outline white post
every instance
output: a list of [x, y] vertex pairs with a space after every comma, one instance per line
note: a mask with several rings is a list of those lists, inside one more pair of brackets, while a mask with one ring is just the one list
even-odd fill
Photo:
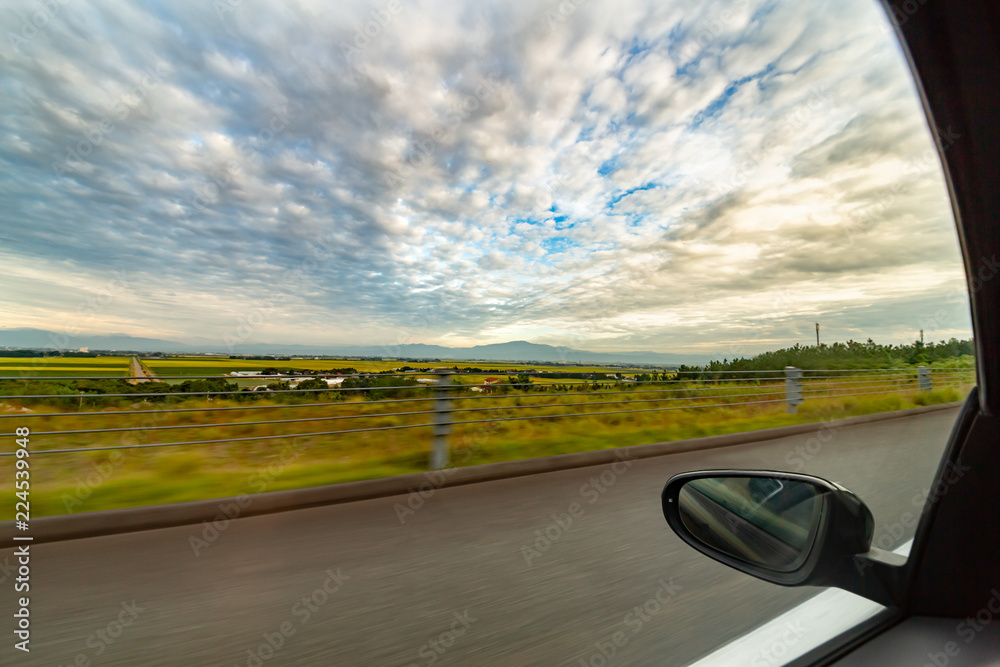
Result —
[[932, 385], [931, 377], [929, 368], [925, 366], [921, 366], [917, 368], [918, 384], [918, 389], [921, 391], [931, 391]]
[[784, 368], [785, 374], [785, 378], [786, 408], [788, 413], [795, 414], [797, 411], [797, 406], [803, 404], [802, 384], [801, 380], [802, 376], [802, 370], [789, 366]]
[[448, 444], [448, 435], [452, 432], [451, 419], [452, 403], [449, 389], [452, 385], [451, 369], [439, 369], [434, 372], [439, 376], [437, 382], [434, 386], [435, 401], [432, 414], [433, 434], [433, 446], [431, 454], [431, 469], [442, 469], [447, 466], [449, 457]]

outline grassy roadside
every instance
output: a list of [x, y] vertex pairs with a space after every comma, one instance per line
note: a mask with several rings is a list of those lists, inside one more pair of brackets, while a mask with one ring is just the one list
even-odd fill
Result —
[[[384, 477], [426, 471], [430, 439], [429, 428], [410, 429], [185, 447], [135, 449], [74, 454], [38, 454], [31, 457], [31, 515], [35, 517], [194, 500]], [[945, 388], [926, 393], [910, 392], [871, 396], [808, 399], [795, 416], [785, 413], [783, 403], [732, 406], [713, 408], [468, 424], [457, 426], [450, 440], [453, 464], [464, 466], [739, 432], [910, 408], [959, 400], [966, 392]], [[138, 436], [114, 434], [115, 442], [103, 434], [52, 437], [32, 436], [33, 448], [71, 448], [111, 444]], [[14, 519], [14, 462], [6, 456], [0, 464], [3, 494], [0, 500], [0, 520]], [[180, 428], [172, 439], [246, 436], [273, 432], [274, 427], [231, 425], [222, 433], [192, 435]], [[163, 426], [164, 415], [131, 415], [115, 413], [116, 425]], [[170, 424], [193, 424], [220, 421], [219, 414], [183, 413], [170, 416]], [[408, 417], [372, 417], [365, 417], [365, 426], [402, 425]], [[297, 424], [289, 433], [332, 430], [328, 421]], [[223, 413], [230, 419], [263, 419], [263, 415], [236, 411]], [[79, 420], [72, 428], [94, 428], [96, 418], [73, 417]], [[345, 406], [364, 413], [380, 407], [359, 402]], [[498, 418], [511, 412], [499, 409], [494, 413], [470, 413], [480, 418]], [[514, 399], [524, 405], [538, 403], [543, 398], [527, 395]], [[427, 409], [429, 401], [406, 404], [406, 411]], [[300, 415], [314, 415], [317, 408], [293, 407]], [[56, 426], [43, 423], [31, 424], [36, 433]], [[196, 404], [221, 408], [223, 401]], [[342, 428], [358, 428], [352, 420]]]

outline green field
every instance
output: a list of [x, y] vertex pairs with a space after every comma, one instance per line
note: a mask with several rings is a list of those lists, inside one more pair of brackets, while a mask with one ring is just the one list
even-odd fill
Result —
[[[31, 430], [31, 506], [33, 517], [296, 488], [426, 471], [431, 444], [431, 392], [428, 388], [386, 389], [373, 398], [413, 400], [377, 403], [358, 392], [308, 394], [187, 396], [181, 393], [144, 398], [140, 396], [103, 396], [100, 381], [62, 381], [60, 396], [31, 399], [13, 398], [0, 400], [0, 430], [13, 450], [13, 430], [27, 425]], [[807, 381], [807, 400], [795, 416], [785, 413], [783, 381], [675, 382], [636, 385], [602, 382], [600, 388], [578, 379], [532, 377], [530, 390], [502, 385], [489, 395], [471, 391], [488, 375], [529, 369], [569, 372], [624, 372], [620, 368], [441, 361], [434, 366], [484, 369], [482, 374], [456, 375], [453, 420], [482, 422], [455, 425], [450, 441], [455, 465], [471, 465], [730, 433], [954, 401], [965, 395], [976, 379], [970, 356], [961, 371], [936, 376], [934, 392], [914, 391], [915, 371]], [[196, 357], [142, 358], [144, 366], [173, 384], [181, 383], [180, 375], [223, 375], [235, 370], [289, 369], [316, 370], [351, 367], [367, 373], [417, 365], [412, 362], [338, 359], [249, 360]], [[10, 383], [10, 379], [29, 376], [123, 376], [129, 374], [129, 357], [48, 357], [43, 359], [3, 358], [0, 364], [12, 394], [54, 393], [43, 390], [60, 383]], [[0, 457], [0, 520], [13, 518], [14, 459]], [[48, 450], [210, 440], [234, 439], [230, 442], [86, 452], [44, 453]], [[153, 384], [119, 385], [108, 393], [150, 392]], [[241, 386], [261, 383], [265, 379], [226, 377], [226, 381]], [[853, 397], [831, 396], [839, 392], [887, 392]], [[289, 419], [298, 421], [282, 423], [248, 423]], [[403, 429], [351, 432], [413, 425]], [[541, 418], [509, 420], [530, 415]]]
[[375, 372], [390, 371], [406, 366], [417, 368], [435, 368], [470, 367], [499, 372], [509, 370], [525, 370], [530, 369], [550, 371], [583, 373], [590, 372], [644, 372], [640, 368], [614, 368], [594, 366], [578, 366], [555, 364], [542, 365], [507, 362], [480, 362], [449, 360], [434, 362], [410, 362], [395, 360], [322, 359], [253, 360], [209, 358], [194, 356], [164, 358], [142, 358], [142, 362], [151, 370], [159, 375], [222, 375], [241, 370], [251, 371], [269, 368], [309, 370], [326, 370], [336, 368], [352, 367], [361, 372]]
[[[649, 372], [636, 368], [613, 368], [593, 366], [546, 365], [496, 362], [476, 362], [449, 360], [431, 363], [421, 363], [391, 360], [327, 359], [255, 360], [225, 359], [190, 356], [166, 358], [142, 358], [143, 365], [164, 379], [173, 376], [226, 375], [234, 371], [251, 371], [274, 368], [280, 371], [293, 370], [303, 370], [318, 371], [349, 367], [361, 372], [378, 372], [391, 371], [407, 366], [414, 368], [476, 368], [491, 372], [476, 374], [461, 373], [456, 376], [456, 381], [463, 384], [482, 384], [486, 378], [509, 370], [520, 371], [531, 369], [542, 371], [581, 373], [628, 373]], [[578, 379], [561, 379], [538, 377], [532, 380], [539, 384], [574, 384], [586, 381]], [[243, 387], [262, 383], [261, 379], [236, 379], [231, 380]], [[431, 375], [416, 373], [413, 377], [434, 377]]]
[[[207, 400], [180, 397], [171, 407], [197, 408], [192, 412], [157, 413], [153, 404], [142, 402], [88, 414], [54, 417], [17, 415], [0, 420], [4, 433], [22, 425], [31, 427], [31, 504], [34, 517], [295, 488], [426, 471], [431, 443], [430, 414], [384, 415], [389, 412], [422, 412], [432, 407], [426, 388], [413, 396], [426, 399], [402, 403], [375, 403], [358, 398], [326, 405], [307, 405], [330, 400], [287, 395], [278, 403], [260, 401], [249, 405], [220, 397]], [[454, 414], [455, 420], [495, 420], [532, 414], [546, 418], [456, 425], [450, 441], [456, 464], [471, 465], [744, 431], [959, 400], [969, 385], [920, 393], [900, 388], [890, 379], [884, 387], [867, 388], [896, 392], [884, 395], [826, 398], [811, 396], [796, 415], [786, 414], [783, 402], [613, 414], [589, 414], [617, 410], [654, 408], [682, 404], [650, 401], [663, 394], [640, 394], [626, 389], [572, 396], [547, 392], [513, 393], [482, 398], [466, 393], [455, 401], [456, 408], [491, 408]], [[698, 397], [684, 406], [781, 399], [782, 384], [721, 386], [685, 383], [671, 386], [669, 397]], [[250, 437], [284, 436], [267, 440], [45, 455], [44, 450]], [[0, 502], [0, 520], [13, 518], [13, 460], [6, 456], [0, 462], [3, 496]], [[298, 437], [294, 434], [396, 426], [420, 423], [416, 428]], [[134, 431], [45, 435], [46, 431], [108, 429], [133, 428]], [[38, 400], [31, 402], [32, 415], [67, 410]], [[305, 421], [279, 424], [250, 424], [245, 422], [297, 418]], [[94, 412], [99, 398], [88, 398], [84, 411]], [[555, 416], [569, 412], [589, 413], [567, 419]], [[347, 416], [351, 419], [329, 420], [330, 416]], [[543, 406], [528, 410], [517, 408], [528, 405]], [[155, 430], [166, 425], [180, 428]]]

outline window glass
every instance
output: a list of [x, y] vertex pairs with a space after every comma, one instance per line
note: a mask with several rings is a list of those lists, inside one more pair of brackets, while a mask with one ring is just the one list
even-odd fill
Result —
[[[404, 0], [269, 3], [253, 0], [138, 4], [52, 1], [25, 5], [0, 0], [8, 31], [0, 43], [0, 313], [0, 403], [2, 520], [15, 519], [15, 428], [31, 428], [31, 503], [37, 518], [233, 496], [255, 508], [251, 495], [416, 473], [418, 481], [400, 495], [253, 519], [229, 503], [213, 523], [106, 538], [39, 545], [34, 620], [39, 661], [55, 665], [105, 655], [111, 662], [266, 663], [411, 664], [718, 664], [736, 653], [752, 665], [776, 665], [873, 614], [877, 608], [842, 592], [773, 586], [712, 562], [675, 538], [659, 515], [659, 490], [672, 473], [704, 468], [772, 469], [819, 475], [854, 491], [875, 514], [874, 546], [905, 553], [925, 503], [960, 401], [975, 383], [968, 298], [945, 177], [911, 74], [883, 8], [872, 0], [554, 0], [547, 2]], [[450, 488], [454, 468], [617, 448], [620, 457], [589, 467]], [[710, 450], [690, 439], [813, 422], [810, 432]], [[684, 453], [634, 460], [624, 447], [682, 440]], [[837, 420], [919, 407], [929, 411], [861, 425]], [[131, 609], [142, 609], [120, 635], [93, 635]], [[944, 152], [963, 140], [960, 127], [935, 128]], [[795, 548], [812, 539], [779, 525]]]

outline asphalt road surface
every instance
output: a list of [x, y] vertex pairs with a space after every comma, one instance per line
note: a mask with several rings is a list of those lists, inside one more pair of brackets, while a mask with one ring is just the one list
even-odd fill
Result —
[[149, 378], [147, 379], [140, 379], [130, 380], [134, 384], [150, 381], [157, 381], [154, 375], [146, 370], [136, 356], [133, 356], [130, 361], [130, 374], [135, 378]]
[[[637, 461], [438, 490], [425, 499], [400, 496], [231, 521], [216, 533], [200, 525], [32, 546], [31, 551], [31, 653], [13, 649], [14, 572], [0, 569], [0, 607], [4, 621], [0, 665], [601, 665], [615, 632], [625, 641], [606, 664], [685, 665], [816, 593], [819, 589], [787, 589], [755, 580], [699, 555], [670, 533], [660, 513], [659, 494], [666, 479], [678, 471], [722, 467], [780, 469], [813, 473], [844, 484], [867, 502], [876, 516], [876, 543], [891, 549], [914, 534], [906, 513], [918, 514], [958, 410], [843, 428], [811, 441], [808, 434], [753, 444]], [[11, 567], [13, 549], [0, 550], [0, 566]]]

